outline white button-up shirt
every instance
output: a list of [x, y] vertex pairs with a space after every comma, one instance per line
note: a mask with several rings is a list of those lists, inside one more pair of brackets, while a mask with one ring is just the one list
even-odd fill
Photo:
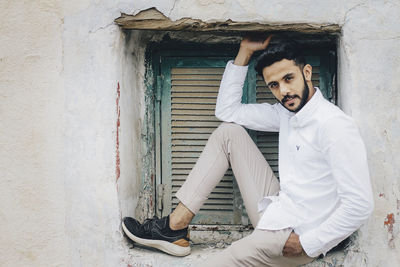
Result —
[[216, 117], [223, 121], [236, 123], [253, 130], [275, 132], [279, 132], [279, 165], [280, 191], [278, 196], [267, 196], [259, 201], [259, 212], [264, 211], [256, 228], [271, 230], [291, 228], [299, 235], [302, 247], [309, 256], [314, 257], [324, 254], [360, 227], [369, 216], [373, 209], [373, 199], [367, 163], [366, 151], [355, 122], [337, 107], [324, 98], [318, 88], [312, 97], [300, 111], [296, 113], [288, 111], [279, 103], [272, 105], [266, 103], [260, 104], [241, 104], [242, 90], [247, 72], [248, 66], [235, 66], [231, 60], [227, 65], [220, 86], [215, 113]]

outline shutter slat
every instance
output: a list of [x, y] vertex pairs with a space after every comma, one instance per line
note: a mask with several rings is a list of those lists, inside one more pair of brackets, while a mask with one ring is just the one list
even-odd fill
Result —
[[210, 104], [208, 105], [214, 104], [214, 106], [216, 102], [216, 98], [193, 98], [186, 97], [188, 98], [173, 98], [172, 100], [172, 104], [178, 104], [182, 103], [184, 104], [188, 103], [195, 104]]
[[198, 92], [205, 92], [203, 93], [210, 92], [218, 92], [219, 86], [197, 86], [189, 85], [191, 86], [179, 85], [175, 85], [177, 86], [172, 86], [171, 92], [173, 93], [182, 92], [186, 92], [190, 93], [193, 92], [193, 93]]
[[171, 123], [172, 127], [207, 127], [205, 128], [214, 127], [218, 127], [221, 122], [219, 121], [172, 121]]
[[209, 134], [182, 134], [176, 133], [178, 134], [173, 133], [172, 135], [172, 139], [179, 139], [183, 140], [187, 139], [188, 140], [192, 139], [197, 140], [208, 140], [209, 136]]
[[177, 80], [182, 81], [182, 80], [189, 81], [196, 81], [200, 80], [215, 81], [220, 81], [220, 75], [211, 74], [207, 74], [203, 73], [205, 74], [179, 74], [173, 75], [173, 78], [176, 82]]
[[171, 82], [172, 86], [179, 85], [183, 85], [187, 86], [192, 85], [197, 86], [201, 85], [202, 86], [206, 86], [219, 87], [220, 83], [220, 80], [172, 80]]
[[177, 146], [172, 146], [172, 151], [175, 152], [200, 152], [205, 148], [202, 146], [192, 146], [188, 145], [184, 146], [179, 146], [175, 145]]
[[198, 158], [200, 156], [200, 152], [184, 152], [181, 151], [177, 152], [172, 152], [172, 157], [182, 158], [183, 157], [187, 157]]
[[171, 114], [172, 116], [177, 115], [191, 115], [195, 114], [198, 115], [202, 115], [215, 116], [215, 111], [213, 110], [200, 110], [182, 109], [173, 109], [171, 112]]
[[189, 145], [198, 145], [203, 146], [207, 143], [206, 142], [205, 140], [181, 140], [177, 139], [179, 140], [172, 140], [172, 145], [184, 145], [182, 144]]
[[[232, 176], [232, 175], [229, 176], [225, 175], [221, 180], [222, 183], [233, 183]], [[187, 175], [175, 175], [174, 177], [175, 179], [173, 180], [180, 181], [185, 181], [187, 177]]]
[[176, 109], [180, 109], [199, 110], [208, 110], [216, 112], [215, 111], [215, 104], [196, 103], [197, 104], [187, 103], [173, 103], [171, 104], [172, 110]]
[[171, 73], [172, 75], [179, 74], [208, 74], [212, 73], [214, 74], [218, 74], [222, 75], [224, 71], [224, 68], [173, 68], [171, 69]]
[[211, 116], [207, 115], [204, 116], [200, 115], [172, 115], [172, 120], [179, 121], [215, 121], [220, 122], [215, 116]]
[[[200, 134], [210, 134], [216, 129], [215, 127], [209, 128], [205, 127], [201, 128], [189, 127], [175, 127], [172, 129], [175, 133], [184, 134], [195, 134], [193, 133]], [[192, 140], [195, 142], [198, 140]], [[181, 140], [179, 141], [183, 141], [185, 140]]]
[[190, 97], [203, 98], [216, 98], [218, 93], [216, 92], [172, 92], [171, 96], [174, 98], [179, 98], [177, 97], [186, 98]]

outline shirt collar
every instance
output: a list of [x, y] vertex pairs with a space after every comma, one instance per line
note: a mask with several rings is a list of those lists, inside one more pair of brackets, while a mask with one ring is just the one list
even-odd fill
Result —
[[314, 87], [315, 91], [315, 92], [309, 101], [304, 105], [302, 109], [293, 115], [292, 120], [296, 122], [297, 126], [301, 126], [305, 124], [307, 120], [311, 118], [317, 108], [319, 104], [323, 99], [323, 96], [321, 92], [318, 87]]

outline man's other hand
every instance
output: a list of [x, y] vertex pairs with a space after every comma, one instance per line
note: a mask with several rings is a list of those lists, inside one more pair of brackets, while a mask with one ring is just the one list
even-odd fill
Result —
[[298, 256], [305, 255], [305, 253], [302, 247], [299, 239], [299, 235], [298, 235], [293, 232], [292, 232], [289, 237], [284, 246], [283, 251], [283, 256], [288, 257]]

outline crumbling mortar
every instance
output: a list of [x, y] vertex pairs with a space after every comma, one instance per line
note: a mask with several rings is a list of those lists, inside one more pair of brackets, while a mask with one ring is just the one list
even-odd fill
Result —
[[223, 21], [210, 20], [206, 21], [185, 17], [173, 21], [157, 9], [153, 7], [142, 11], [135, 15], [129, 15], [123, 12], [120, 17], [115, 20], [116, 23], [123, 28], [128, 29], [168, 30], [181, 31], [210, 32], [208, 31], [221, 32], [244, 32], [253, 31], [257, 32], [274, 31], [295, 31], [307, 33], [326, 33], [328, 32], [332, 34], [337, 33], [340, 28], [338, 24], [324, 24], [302, 23], [279, 23], [265, 24], [265, 21], [256, 21], [248, 22], [227, 20]]

